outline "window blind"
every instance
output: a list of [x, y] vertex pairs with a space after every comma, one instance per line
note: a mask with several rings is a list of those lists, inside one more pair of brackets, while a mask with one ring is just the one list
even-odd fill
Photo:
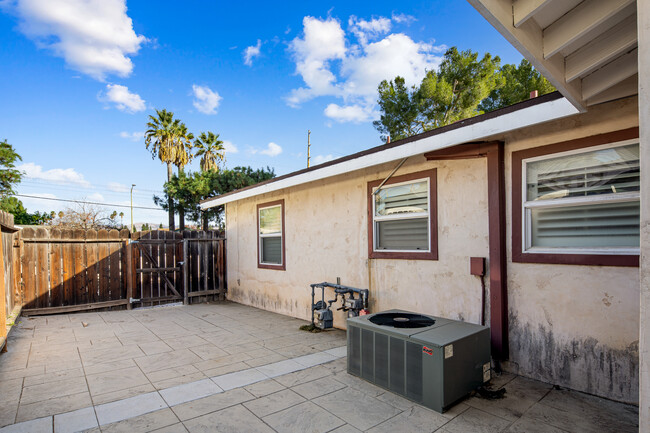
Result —
[[424, 213], [428, 212], [428, 185], [426, 181], [409, 184], [387, 187], [383, 187], [375, 196], [375, 216], [387, 216], [408, 213]]
[[282, 264], [282, 240], [281, 236], [270, 236], [261, 238], [261, 262], [269, 264]]
[[403, 218], [401, 219], [380, 221], [376, 222], [376, 228], [375, 232], [377, 237], [376, 250], [429, 250], [429, 227], [428, 218]]
[[639, 247], [640, 231], [639, 226], [640, 210], [639, 201], [628, 202], [545, 208], [531, 208], [532, 238], [532, 246], [539, 247], [591, 248], [596, 247]]
[[527, 200], [547, 200], [572, 197], [581, 197], [605, 194], [635, 192], [640, 190], [640, 175], [639, 152], [638, 143], [614, 148], [604, 149], [573, 155], [547, 159], [540, 161], [531, 162], [527, 164]]

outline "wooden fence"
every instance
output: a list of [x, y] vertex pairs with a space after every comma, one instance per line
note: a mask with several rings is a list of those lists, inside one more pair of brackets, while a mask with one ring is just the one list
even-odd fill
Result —
[[23, 314], [45, 314], [113, 307], [130, 308], [132, 304], [141, 305], [155, 305], [182, 300], [189, 304], [192, 300], [223, 299], [225, 292], [225, 239], [217, 237], [217, 232], [182, 232], [154, 231], [134, 234], [132, 239], [128, 230], [64, 230], [40, 228], [24, 228], [20, 234], [21, 275], [20, 280]]
[[14, 226], [14, 220], [13, 215], [0, 210], [1, 245], [0, 246], [0, 261], [2, 265], [0, 268], [0, 351], [4, 348], [6, 342], [7, 332], [11, 324], [12, 319], [7, 320], [16, 314], [15, 309], [20, 306], [20, 302], [16, 300], [16, 293], [14, 289], [16, 287], [15, 270], [19, 268], [19, 262], [18, 258], [14, 256], [14, 237], [17, 230]]

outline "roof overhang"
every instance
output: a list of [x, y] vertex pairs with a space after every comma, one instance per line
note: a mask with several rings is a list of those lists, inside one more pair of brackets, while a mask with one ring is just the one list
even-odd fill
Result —
[[585, 111], [588, 106], [632, 95], [638, 94], [637, 29], [637, 5], [635, 0], [467, 0], [578, 109]]
[[303, 170], [292, 173], [246, 188], [205, 200], [201, 204], [201, 208], [205, 209], [279, 190], [331, 177], [425, 153], [469, 142], [476, 141], [522, 128], [577, 114], [578, 110], [566, 99], [559, 96], [556, 92], [490, 113], [461, 121], [445, 127], [392, 143], [374, 148]]

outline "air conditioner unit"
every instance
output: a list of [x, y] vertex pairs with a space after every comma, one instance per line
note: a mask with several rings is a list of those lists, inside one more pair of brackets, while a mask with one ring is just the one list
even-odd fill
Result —
[[347, 319], [347, 368], [349, 373], [441, 413], [458, 401], [490, 379], [490, 337], [489, 328], [473, 324], [398, 310], [384, 312]]

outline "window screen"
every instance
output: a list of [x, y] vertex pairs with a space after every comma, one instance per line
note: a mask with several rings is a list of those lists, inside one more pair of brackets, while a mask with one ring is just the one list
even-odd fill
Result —
[[282, 265], [282, 205], [268, 207], [259, 209], [259, 258], [260, 264]]
[[639, 145], [634, 143], [556, 157], [549, 157], [525, 163], [526, 188], [524, 192], [526, 221], [527, 249], [534, 248], [605, 250], [639, 247], [639, 192], [640, 188]]
[[429, 185], [427, 179], [394, 185], [384, 186], [374, 195], [374, 206], [375, 242], [374, 246], [376, 251], [384, 250], [393, 251], [426, 251], [430, 250], [429, 197]]

